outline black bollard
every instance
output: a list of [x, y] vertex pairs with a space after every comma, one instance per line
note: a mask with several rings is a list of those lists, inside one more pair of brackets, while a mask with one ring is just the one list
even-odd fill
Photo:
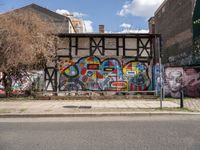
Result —
[[162, 105], [164, 98], [164, 90], [161, 86], [161, 90], [160, 101], [160, 109], [164, 108], [163, 107], [163, 103]]
[[183, 101], [184, 95], [182, 87], [180, 90], [180, 108], [184, 108], [184, 104]]

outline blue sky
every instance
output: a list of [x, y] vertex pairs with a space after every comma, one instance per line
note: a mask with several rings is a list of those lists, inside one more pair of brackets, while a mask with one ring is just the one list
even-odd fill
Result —
[[105, 30], [109, 32], [120, 32], [123, 30], [127, 29], [130, 31], [140, 30], [143, 29], [148, 30], [148, 25], [147, 21], [151, 15], [152, 16], [154, 11], [156, 10], [163, 0], [0, 0], [0, 12], [2, 13], [14, 9], [22, 7], [29, 4], [34, 3], [42, 6], [54, 11], [58, 10], [66, 10], [70, 12], [76, 12], [81, 14], [81, 18], [88, 21], [92, 22], [92, 28], [94, 32], [98, 32], [98, 24], [105, 24]]

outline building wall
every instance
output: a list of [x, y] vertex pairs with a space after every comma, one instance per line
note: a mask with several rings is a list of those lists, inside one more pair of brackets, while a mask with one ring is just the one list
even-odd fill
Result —
[[166, 98], [167, 97], [171, 97], [178, 98], [180, 97], [180, 89], [183, 88], [184, 96], [187, 97], [200, 97], [200, 68], [198, 67], [194, 68], [194, 67], [187, 68], [183, 67], [169, 67], [165, 69], [164, 79], [165, 83], [164, 85], [165, 93]]
[[148, 21], [149, 25], [149, 33], [151, 34], [155, 34], [155, 17], [151, 17]]
[[162, 59], [164, 64], [168, 64], [173, 66], [182, 65], [187, 65], [191, 63], [191, 58], [189, 57], [188, 59], [188, 56], [192, 55], [193, 43], [192, 19], [192, 18], [195, 0], [165, 0], [163, 4], [160, 7], [155, 13], [156, 34], [157, 33], [162, 34], [163, 49], [162, 54]]
[[[155, 65], [153, 69], [154, 73], [153, 72], [154, 80], [154, 87], [158, 94], [159, 95], [161, 91], [161, 85], [164, 89], [164, 93], [165, 97], [180, 98], [180, 91], [182, 90], [185, 97], [189, 97], [198, 98], [200, 97], [200, 67], [196, 66], [197, 67], [192, 66], [184, 67], [167, 67], [156, 65]], [[162, 83], [161, 80], [160, 71], [162, 68]]]
[[73, 25], [71, 21], [69, 21], [68, 26], [69, 26], [68, 29], [68, 33], [75, 33], [75, 31], [73, 27]]
[[73, 16], [68, 17], [71, 19], [72, 24], [74, 27], [76, 31], [76, 33], [85, 33], [86, 31], [85, 24], [84, 26], [84, 21], [81, 19], [77, 18]]
[[27, 13], [29, 12], [37, 14], [41, 19], [42, 21], [46, 21], [53, 30], [54, 33], [74, 33], [75, 31], [71, 21], [70, 18], [63, 16], [52, 11], [35, 4], [31, 4], [31, 5], [26, 6], [13, 11], [13, 12], [18, 13]]
[[[130, 49], [125, 51], [125, 55], [130, 57], [124, 57], [123, 48], [123, 37], [117, 38], [110, 36], [104, 38], [104, 40], [100, 37], [93, 37], [87, 36], [85, 37], [78, 37], [77, 42], [78, 47], [76, 52], [76, 46], [75, 37], [71, 38], [72, 43], [73, 47], [71, 49], [71, 58], [61, 57], [62, 56], [69, 56], [69, 38], [61, 38], [58, 42], [57, 48], [59, 49], [56, 53], [60, 56], [59, 61], [59, 68], [58, 79], [59, 87], [61, 91], [80, 91], [84, 90], [93, 91], [141, 91], [154, 90], [153, 81], [153, 59], [149, 57], [150, 51], [150, 44], [148, 38], [142, 38], [141, 41], [137, 41], [137, 38], [130, 37], [124, 38], [124, 45], [125, 49]], [[139, 50], [142, 56], [138, 56], [137, 51], [137, 47], [140, 47]], [[143, 50], [142, 45], [149, 47], [147, 51]], [[143, 60], [139, 58], [137, 59], [133, 57], [143, 57]], [[90, 51], [90, 47], [92, 52], [94, 52], [91, 57]], [[117, 47], [117, 42], [121, 46]], [[102, 54], [103, 49], [106, 51]], [[119, 52], [117, 55], [117, 48]]]
[[[14, 95], [21, 95], [30, 94], [32, 90], [41, 91], [43, 90], [44, 79], [44, 72], [42, 71], [30, 71], [32, 72], [24, 73], [26, 72], [21, 72], [22, 78], [18, 79], [13, 75], [11, 76], [12, 84], [11, 88], [13, 96]], [[3, 95], [5, 95], [5, 91], [3, 81], [1, 81], [0, 84], [0, 98]], [[2, 79], [3, 75], [2, 71], [1, 73], [0, 71], [0, 79]]]
[[110, 58], [100, 58], [96, 56], [85, 56], [87, 57], [82, 57], [78, 59], [66, 60], [60, 63], [59, 87], [61, 91], [80, 91], [84, 90], [97, 91], [143, 91], [151, 89], [151, 72], [149, 68], [148, 64], [137, 62], [130, 60], [115, 58], [116, 57]]
[[194, 41], [193, 40], [194, 44], [194, 58], [195, 64], [200, 64], [200, 0], [197, 0], [196, 3], [194, 12], [193, 17], [193, 39]]
[[[160, 68], [155, 66], [154, 71], [156, 81], [155, 86], [155, 90], [156, 88], [158, 92], [163, 84], [164, 89], [164, 93], [166, 97], [180, 98], [180, 90], [183, 89], [184, 97], [200, 97], [200, 70], [199, 63], [197, 63], [197, 59], [200, 60], [199, 49], [198, 44], [195, 49], [194, 44], [195, 43], [194, 39], [198, 40], [200, 27], [197, 20], [199, 20], [200, 12], [199, 14], [200, 7], [198, 7], [200, 2], [199, 0], [165, 0], [163, 3], [155, 13], [155, 21], [156, 33], [162, 34], [162, 43], [163, 47], [162, 52], [162, 59], [165, 66], [166, 67], [162, 67], [162, 75], [163, 83], [160, 82], [160, 78], [159, 74], [160, 72]], [[189, 65], [191, 67], [185, 67]], [[158, 74], [158, 76], [155, 75]]]
[[[77, 40], [78, 46], [78, 53], [76, 56], [75, 52], [76, 48], [74, 47], [72, 47], [72, 57], [83, 57], [89, 55], [90, 55], [90, 38], [88, 37], [81, 37], [83, 38], [78, 38], [78, 42]], [[105, 38], [105, 48], [104, 46], [105, 52], [105, 58], [106, 56], [108, 57], [117, 56], [117, 49], [119, 49], [119, 56], [123, 56], [123, 46], [117, 47], [117, 42], [115, 38]], [[128, 51], [126, 51], [126, 56], [137, 56], [137, 50], [136, 52], [137, 46], [137, 39], [135, 38], [126, 38], [125, 41], [125, 48], [127, 49], [131, 49]], [[59, 50], [57, 51], [58, 55], [62, 56], [63, 55], [69, 55], [69, 39], [67, 38], [59, 38], [57, 43], [57, 47]], [[143, 48], [140, 48], [139, 51], [140, 52], [142, 57], [146, 57], [150, 54], [147, 54], [150, 53], [150, 46], [151, 48], [150, 41], [149, 42], [147, 38], [144, 38], [141, 40], [142, 42], [143, 43], [139, 42], [139, 46], [141, 47], [145, 44], [148, 52], [144, 51], [142, 53]], [[101, 56], [103, 55], [99, 52], [103, 50], [103, 45], [102, 47], [103, 42], [101, 39], [101, 38], [96, 37], [98, 38], [94, 38], [95, 44], [93, 41], [92, 44], [94, 50], [96, 45], [98, 48], [94, 53], [95, 56]], [[75, 38], [72, 38], [72, 45], [74, 45], [75, 47], [76, 43]], [[121, 38], [119, 38], [119, 45], [122, 45], [123, 41], [123, 39]], [[98, 44], [99, 42], [99, 46]]]

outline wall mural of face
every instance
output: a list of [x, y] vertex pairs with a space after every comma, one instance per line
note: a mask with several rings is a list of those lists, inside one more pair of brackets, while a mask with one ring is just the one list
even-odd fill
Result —
[[181, 87], [181, 83], [182, 73], [179, 71], [171, 71], [173, 72], [169, 72], [168, 77], [168, 82], [169, 88], [172, 90], [170, 91], [177, 92], [179, 91]]
[[166, 76], [166, 91], [168, 94], [168, 96], [175, 97], [177, 98], [180, 97], [180, 90], [182, 86], [182, 85], [183, 69], [181, 68], [167, 68], [165, 72]]

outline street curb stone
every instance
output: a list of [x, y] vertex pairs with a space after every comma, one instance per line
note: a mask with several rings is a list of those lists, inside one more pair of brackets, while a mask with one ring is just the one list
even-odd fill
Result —
[[75, 113], [57, 114], [4, 114], [0, 115], [0, 118], [32, 118], [49, 117], [85, 117], [106, 116], [145, 116], [168, 115], [200, 115], [200, 113], [190, 112], [126, 112], [128, 113], [124, 112], [106, 112], [102, 113], [103, 112], [99, 113]]

